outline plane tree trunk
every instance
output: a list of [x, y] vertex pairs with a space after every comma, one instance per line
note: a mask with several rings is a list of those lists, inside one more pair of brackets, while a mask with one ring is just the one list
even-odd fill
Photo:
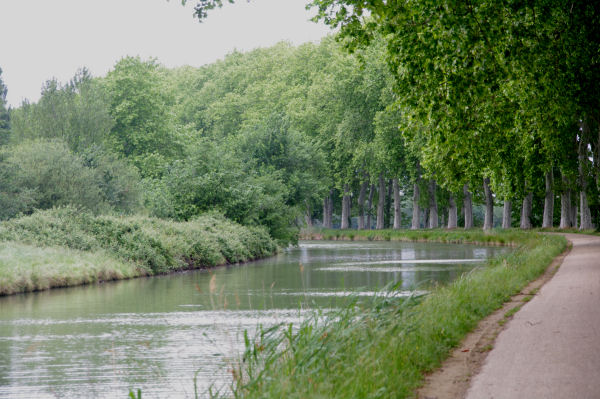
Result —
[[401, 229], [401, 206], [400, 201], [399, 186], [398, 179], [394, 178], [392, 181], [394, 201], [394, 216], [393, 229]]
[[546, 173], [545, 178], [545, 192], [544, 209], [542, 227], [545, 228], [553, 228], [554, 201], [554, 193], [553, 188], [554, 182], [553, 171], [551, 167], [550, 170]]
[[457, 221], [458, 217], [457, 213], [457, 207], [453, 194], [450, 194], [449, 197], [448, 221], [448, 226], [447, 224], [448, 229], [453, 229], [457, 228]]
[[588, 140], [587, 140], [589, 133], [587, 124], [585, 121], [582, 123], [581, 136], [578, 149], [579, 161], [579, 170], [580, 201], [579, 206], [581, 219], [579, 228], [582, 230], [592, 229], [593, 227], [591, 216], [591, 212], [588, 204], [587, 195], [587, 188], [588, 184], [587, 179], [587, 174], [589, 161], [588, 156]]
[[511, 217], [512, 210], [512, 201], [505, 198], [504, 202], [503, 213], [502, 228], [504, 229], [508, 229], [512, 227], [511, 224], [512, 215]]
[[438, 208], [436, 194], [436, 184], [435, 180], [431, 180], [429, 184], [428, 190], [429, 198], [429, 228], [438, 228], [439, 226]]
[[367, 202], [367, 224], [366, 229], [370, 230], [372, 225], [371, 220], [372, 216], [373, 200], [375, 189], [375, 185], [371, 183], [369, 190], [369, 196]]
[[464, 216], [464, 228], [469, 229], [473, 227], [473, 215], [472, 196], [468, 188], [468, 184], [463, 185], [463, 192], [464, 200], [463, 198]]
[[384, 229], [385, 198], [386, 194], [386, 189], [385, 180], [382, 174], [380, 174], [378, 179], [379, 183], [379, 187], [378, 194], [379, 196], [377, 210], [377, 214], [376, 229], [379, 230]]
[[411, 229], [420, 229], [420, 209], [419, 205], [420, 197], [420, 190], [418, 181], [416, 181], [413, 186], [413, 203], [412, 216]]
[[523, 199], [522, 207], [521, 212], [521, 216], [520, 229], [532, 229], [531, 219], [533, 192], [528, 192]]
[[368, 180], [365, 180], [361, 185], [359, 194], [358, 199], [358, 206], [359, 212], [358, 225], [358, 229], [361, 230], [365, 229], [365, 206], [366, 192], [368, 184]]
[[350, 211], [350, 196], [349, 185], [345, 183], [344, 188], [344, 192], [342, 200], [342, 206], [341, 225], [341, 229], [347, 229], [351, 226], [349, 225]]
[[483, 185], [485, 196], [485, 206], [486, 204], [485, 212], [484, 223], [483, 230], [489, 230], [493, 228], [493, 194], [491, 188], [489, 187], [490, 179], [486, 177], [483, 181]]
[[561, 215], [559, 228], [566, 229], [572, 227], [572, 219], [571, 190], [572, 189], [568, 188], [569, 184], [568, 180], [563, 173], [561, 177], [563, 188], [561, 194]]

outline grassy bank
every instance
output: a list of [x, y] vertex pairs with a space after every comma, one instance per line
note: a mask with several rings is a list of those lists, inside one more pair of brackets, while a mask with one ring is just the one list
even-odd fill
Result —
[[[337, 238], [380, 238], [394, 240], [430, 240], [450, 242], [483, 242], [513, 244], [517, 246], [514, 252], [490, 261], [487, 266], [463, 276], [449, 285], [436, 289], [426, 296], [407, 300], [391, 297], [377, 298], [367, 304], [362, 300], [325, 319], [316, 316], [295, 329], [261, 331], [253, 340], [248, 339], [244, 360], [236, 369], [234, 375], [234, 393], [235, 397], [340, 398], [358, 397], [373, 398], [400, 398], [411, 397], [422, 382], [425, 373], [439, 366], [449, 353], [480, 320], [495, 310], [532, 280], [539, 276], [557, 255], [566, 248], [566, 240], [562, 237], [512, 231], [483, 232], [476, 230], [451, 232], [440, 231], [402, 232], [385, 231], [376, 233], [351, 231], [340, 233]], [[320, 232], [325, 239], [329, 232]]]
[[178, 270], [209, 267], [252, 260], [271, 255], [277, 251], [276, 244], [264, 229], [241, 226], [218, 215], [204, 215], [188, 222], [175, 222], [138, 216], [132, 217], [96, 216], [70, 208], [63, 208], [37, 212], [31, 215], [0, 223], [0, 295], [109, 280], [164, 273]]
[[303, 230], [300, 235], [301, 239], [348, 240], [385, 240], [413, 242], [415, 241], [426, 242], [461, 243], [468, 243], [488, 245], [514, 245], [519, 243], [523, 236], [523, 232], [517, 229], [485, 231], [481, 229], [471, 229], [467, 230], [461, 229], [452, 230], [442, 229], [400, 230], [347, 230], [325, 229], [311, 229], [309, 230]]

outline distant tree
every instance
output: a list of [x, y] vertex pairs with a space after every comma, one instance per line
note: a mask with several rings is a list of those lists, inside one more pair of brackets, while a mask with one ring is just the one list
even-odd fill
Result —
[[109, 72], [106, 78], [106, 86], [110, 99], [110, 113], [115, 122], [108, 140], [110, 148], [129, 159], [139, 168], [141, 173], [146, 176], [153, 176], [159, 174], [166, 165], [179, 152], [179, 146], [174, 133], [173, 119], [168, 107], [172, 101], [159, 73], [159, 65], [153, 60], [144, 61], [137, 57], [126, 57], [117, 62], [113, 70]]
[[6, 106], [6, 102], [7, 88], [4, 84], [2, 77], [2, 70], [0, 67], [0, 143], [6, 142], [10, 131], [10, 118], [8, 110]]
[[103, 88], [92, 77], [87, 69], [83, 68], [78, 71], [71, 81], [64, 85], [54, 79], [46, 82], [42, 89], [42, 95], [39, 101], [33, 104], [26, 102], [11, 112], [12, 140], [16, 143], [28, 140], [42, 139], [60, 139], [67, 143], [72, 151], [81, 152], [91, 146], [100, 145], [107, 139], [114, 124], [114, 120], [109, 113], [108, 98]]

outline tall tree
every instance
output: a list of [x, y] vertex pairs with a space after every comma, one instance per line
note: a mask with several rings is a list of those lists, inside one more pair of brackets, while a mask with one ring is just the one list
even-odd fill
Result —
[[2, 70], [0, 67], [0, 143], [4, 143], [7, 141], [10, 130], [10, 118], [6, 103], [7, 88], [4, 84], [2, 77]]

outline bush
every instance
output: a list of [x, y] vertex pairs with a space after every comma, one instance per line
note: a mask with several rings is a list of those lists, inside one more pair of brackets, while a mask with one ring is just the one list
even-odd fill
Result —
[[150, 273], [160, 273], [173, 270], [215, 266], [220, 264], [242, 262], [270, 255], [278, 251], [275, 243], [263, 228], [248, 228], [230, 221], [219, 215], [201, 215], [188, 222], [178, 222], [138, 216], [132, 217], [98, 216], [70, 207], [35, 212], [34, 214], [5, 222], [0, 227], [0, 241], [19, 241], [26, 244], [45, 247], [63, 247], [83, 251], [105, 251], [122, 260], [132, 262]]
[[70, 205], [96, 213], [112, 210], [127, 212], [137, 209], [139, 205], [139, 177], [132, 167], [97, 148], [88, 150], [84, 156], [72, 153], [64, 142], [57, 140], [34, 140], [5, 148], [0, 155], [0, 190], [3, 194], [0, 198], [0, 219], [8, 219], [20, 213], [29, 214], [36, 209], [48, 209], [54, 207]]

